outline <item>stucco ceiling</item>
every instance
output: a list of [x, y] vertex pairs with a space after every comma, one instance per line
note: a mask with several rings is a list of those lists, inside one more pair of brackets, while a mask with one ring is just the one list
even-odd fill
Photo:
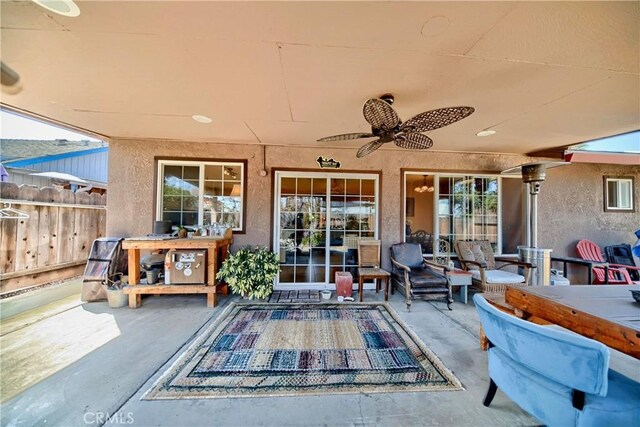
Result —
[[[640, 129], [640, 2], [633, 2], [282, 2], [77, 2], [82, 13], [78, 18], [59, 17], [29, 1], [2, 1], [2, 60], [20, 74], [24, 88], [18, 95], [3, 94], [2, 103], [112, 138], [151, 138], [287, 145], [318, 146], [317, 138], [338, 133], [370, 130], [361, 115], [364, 100], [389, 92], [395, 94], [395, 108], [404, 120], [420, 112], [445, 106], [470, 105], [477, 111], [464, 121], [428, 133], [435, 142], [434, 150], [453, 151], [526, 153]], [[196, 113], [214, 118], [211, 124], [199, 124], [190, 118]], [[475, 133], [489, 127], [498, 133], [481, 139]], [[363, 140], [323, 145], [358, 147]]]

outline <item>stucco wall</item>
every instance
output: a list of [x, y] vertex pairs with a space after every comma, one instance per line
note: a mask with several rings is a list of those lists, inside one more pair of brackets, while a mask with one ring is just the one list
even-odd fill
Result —
[[[533, 160], [529, 157], [518, 155], [500, 155], [381, 150], [363, 159], [355, 158], [356, 148], [334, 149], [307, 148], [284, 146], [267, 146], [266, 153], [267, 177], [260, 177], [259, 172], [262, 168], [262, 147], [258, 145], [243, 145], [164, 141], [112, 140], [110, 144], [109, 185], [107, 232], [109, 236], [124, 236], [143, 235], [152, 231], [154, 216], [155, 179], [154, 156], [165, 157], [211, 159], [247, 159], [247, 203], [246, 234], [236, 235], [234, 248], [244, 245], [269, 245], [271, 234], [272, 168], [301, 168], [320, 170], [316, 162], [317, 156], [331, 157], [341, 162], [342, 170], [381, 171], [381, 223], [380, 236], [383, 243], [383, 264], [388, 265], [387, 255], [389, 244], [402, 240], [401, 215], [401, 168], [468, 171], [498, 171]], [[636, 208], [640, 197], [638, 168], [609, 165], [573, 165], [548, 171], [548, 180], [543, 184], [539, 212], [539, 246], [555, 248], [554, 254], [573, 255], [573, 247], [579, 238], [590, 238], [604, 245], [623, 242], [634, 243], [633, 230], [640, 228], [639, 213], [629, 214], [604, 213], [602, 207], [602, 175], [636, 175]]]
[[[577, 242], [582, 239], [594, 240], [604, 251], [604, 246], [623, 243], [634, 244], [636, 240], [634, 231], [640, 229], [640, 167], [636, 166], [585, 164], [578, 164], [547, 170], [547, 179], [542, 187], [539, 203], [540, 209], [539, 220], [539, 247], [554, 248], [553, 255], [564, 256], [577, 256], [575, 248]], [[634, 203], [636, 212], [604, 212], [603, 176], [635, 176]], [[573, 267], [569, 269], [572, 283], [586, 283], [586, 268]]]
[[[540, 246], [554, 248], [554, 252], [562, 255], [575, 256], [575, 244], [581, 239], [588, 239], [598, 243], [603, 248], [608, 245], [624, 243], [633, 244], [637, 240], [633, 233], [640, 228], [640, 166], [585, 164], [573, 164], [568, 166], [547, 170], [547, 180], [543, 185], [539, 199], [540, 209], [539, 221], [540, 225], [539, 242]], [[635, 176], [634, 204], [636, 208], [635, 212], [604, 212], [603, 176]]]

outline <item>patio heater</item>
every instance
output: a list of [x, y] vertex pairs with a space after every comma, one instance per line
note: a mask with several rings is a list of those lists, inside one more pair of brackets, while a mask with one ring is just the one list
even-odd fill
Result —
[[541, 184], [546, 178], [546, 169], [571, 164], [567, 162], [550, 162], [539, 162], [523, 164], [506, 170], [500, 173], [504, 175], [521, 175], [526, 196], [525, 201], [525, 246], [518, 246], [518, 253], [520, 261], [532, 263], [536, 268], [533, 269], [531, 277], [531, 284], [537, 286], [550, 286], [550, 255], [553, 249], [538, 248], [537, 237], [538, 212], [537, 205], [537, 199], [541, 188]]

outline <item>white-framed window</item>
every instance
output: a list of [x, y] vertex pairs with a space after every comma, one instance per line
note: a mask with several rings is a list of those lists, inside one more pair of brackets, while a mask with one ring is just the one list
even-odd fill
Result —
[[604, 193], [605, 211], [611, 211], [634, 212], [634, 207], [633, 195], [634, 187], [634, 177], [614, 177], [604, 176]]
[[157, 201], [156, 220], [170, 220], [174, 226], [200, 227], [212, 224], [226, 224], [232, 227], [235, 232], [244, 233], [245, 189], [245, 179], [246, 161], [196, 161], [174, 160], [158, 160]]
[[488, 240], [497, 254], [515, 254], [523, 236], [523, 195], [521, 179], [517, 177], [509, 177], [487, 174], [478, 175], [468, 174], [416, 171], [404, 171], [404, 207], [405, 241], [420, 243], [425, 254], [432, 254], [433, 244], [437, 239], [449, 241], [452, 251], [454, 240]]

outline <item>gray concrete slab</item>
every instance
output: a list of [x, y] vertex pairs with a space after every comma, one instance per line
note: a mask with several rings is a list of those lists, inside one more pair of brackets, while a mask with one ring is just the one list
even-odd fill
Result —
[[[390, 298], [390, 303], [427, 345], [462, 382], [464, 390], [443, 392], [326, 395], [298, 397], [141, 401], [140, 397], [166, 369], [206, 324], [220, 314], [231, 298], [221, 298], [221, 304], [214, 309], [207, 309], [203, 296], [153, 296], [145, 298], [141, 309], [110, 309], [106, 303], [84, 304], [78, 308], [97, 315], [112, 316], [120, 331], [119, 335], [84, 357], [2, 404], [1, 423], [8, 426], [33, 425], [54, 425], [73, 426], [127, 424], [145, 426], [183, 426], [228, 425], [238, 426], [269, 425], [325, 425], [522, 426], [538, 425], [538, 421], [528, 416], [499, 391], [490, 409], [483, 407], [481, 402], [487, 387], [487, 358], [478, 345], [478, 320], [473, 306], [454, 303], [454, 311], [447, 311], [445, 303], [414, 301], [412, 312], [408, 313], [402, 297], [397, 294]], [[367, 292], [365, 301], [381, 301], [384, 295]]]
[[81, 292], [82, 284], [82, 278], [77, 278], [57, 284], [36, 289], [14, 296], [0, 300], [0, 320], [4, 320], [38, 308], [56, 301], [77, 295]]
[[[229, 298], [222, 298], [222, 303], [214, 309], [206, 308], [206, 300], [202, 295], [170, 296], [147, 296], [141, 309], [112, 309], [104, 302], [82, 304], [79, 308], [97, 316], [112, 316], [119, 331], [117, 336], [75, 362], [2, 404], [0, 418], [2, 425], [17, 426], [49, 425], [57, 426], [96, 425], [95, 420], [85, 415], [115, 413], [140, 387], [151, 376], [186, 343], [191, 339], [206, 322], [221, 312]], [[26, 363], [18, 369], [35, 370], [39, 367]], [[43, 351], [53, 351], [51, 356], [55, 358], [54, 350], [44, 348]]]

